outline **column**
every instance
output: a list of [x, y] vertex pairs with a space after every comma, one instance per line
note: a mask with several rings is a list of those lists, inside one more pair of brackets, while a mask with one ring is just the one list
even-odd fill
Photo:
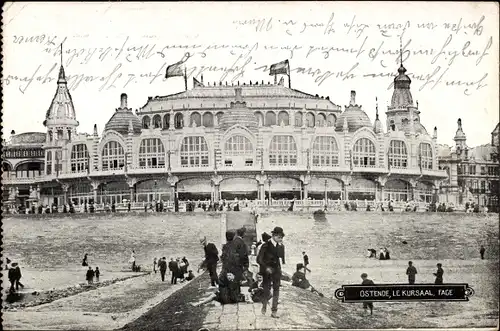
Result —
[[384, 201], [385, 197], [385, 185], [380, 185], [381, 189], [380, 191], [381, 197], [381, 199], [379, 200]]
[[170, 201], [174, 202], [174, 204], [177, 200], [177, 194], [176, 185], [179, 180], [180, 179], [176, 176], [169, 175], [167, 179], [167, 180], [170, 184]]
[[272, 183], [271, 179], [268, 179], [267, 184], [268, 182], [268, 205], [271, 205], [272, 201], [272, 197], [271, 188]]
[[324, 195], [325, 204], [329, 203], [328, 202], [328, 197], [327, 192], [328, 194], [327, 185], [327, 180], [325, 180], [325, 184]]
[[265, 174], [259, 174], [255, 176], [258, 183], [258, 188], [259, 200], [261, 201], [265, 201], [265, 184], [267, 177]]
[[223, 177], [220, 175], [213, 175], [211, 179], [213, 184], [214, 200], [215, 201], [219, 201], [220, 199], [220, 182], [222, 181]]
[[94, 204], [97, 204], [98, 188], [101, 183], [98, 181], [92, 181], [91, 184], [93, 190], [93, 194]]
[[63, 192], [64, 200], [63, 204], [66, 204], [68, 200], [67, 191], [68, 193], [69, 185], [67, 184], [63, 184], [61, 185]]
[[347, 184], [343, 184], [344, 196], [344, 198], [347, 202], [349, 199], [348, 185]]
[[137, 179], [132, 177], [128, 177], [127, 179], [127, 183], [129, 187], [129, 199], [131, 203], [136, 201], [135, 188], [136, 182], [137, 184]]
[[303, 199], [306, 200], [308, 199], [308, 184], [304, 183], [303, 186], [304, 193], [303, 194]]
[[301, 182], [302, 180], [303, 188], [303, 200], [307, 200], [308, 198], [308, 185], [310, 182], [311, 178], [312, 177], [308, 174], [304, 175], [301, 175], [300, 178]]

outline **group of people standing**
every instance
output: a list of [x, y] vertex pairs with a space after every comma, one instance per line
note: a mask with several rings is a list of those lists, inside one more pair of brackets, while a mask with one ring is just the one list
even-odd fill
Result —
[[88, 269], [86, 272], [85, 278], [87, 282], [89, 285], [94, 283], [94, 276], [97, 283], [98, 281], [99, 283], [100, 272], [99, 267], [96, 267], [94, 271], [90, 265], [89, 267], [88, 259], [88, 255], [86, 252], [82, 261], [82, 266], [87, 267], [88, 265]]
[[153, 272], [156, 273], [159, 269], [162, 282], [165, 281], [165, 277], [167, 272], [167, 266], [171, 277], [171, 284], [177, 284], [177, 280], [180, 279], [180, 282], [189, 281], [195, 278], [192, 270], [187, 270], [190, 264], [186, 257], [181, 258], [177, 257], [177, 259], [171, 258], [167, 265], [167, 260], [165, 256], [160, 259], [154, 258], [153, 263]]

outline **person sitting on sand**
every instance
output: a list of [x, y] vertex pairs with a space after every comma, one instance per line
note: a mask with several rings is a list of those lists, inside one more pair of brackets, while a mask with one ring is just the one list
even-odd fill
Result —
[[296, 266], [296, 272], [293, 274], [292, 279], [292, 286], [295, 286], [306, 290], [310, 288], [311, 292], [316, 293], [321, 296], [325, 296], [324, 295], [316, 290], [309, 282], [306, 278], [305, 271], [303, 273], [302, 270], [306, 268], [305, 267], [302, 263], [298, 263]]
[[263, 276], [261, 272], [257, 273], [256, 280], [251, 284], [249, 288], [249, 293], [250, 291], [252, 301], [257, 303], [261, 303], [265, 300], [269, 301], [272, 296], [270, 294], [270, 296], [266, 298], [265, 295], [265, 291], [263, 287]]
[[194, 275], [192, 270], [190, 270], [188, 271], [188, 275], [185, 279], [188, 281], [190, 281], [194, 279], [195, 277], [195, 275]]
[[389, 260], [391, 259], [390, 257], [390, 253], [387, 248], [384, 248], [385, 256], [385, 260]]
[[194, 306], [199, 306], [206, 303], [216, 300], [223, 305], [228, 304], [235, 304], [241, 302], [245, 302], [245, 296], [241, 292], [241, 288], [239, 283], [235, 280], [235, 276], [231, 273], [222, 272], [220, 276], [218, 282], [218, 292], [214, 293], [207, 298], [197, 303], [190, 303]]
[[379, 260], [385, 260], [385, 252], [383, 248], [381, 248], [379, 252]]
[[375, 258], [377, 257], [376, 250], [374, 249], [368, 249], [368, 251], [370, 255], [369, 254], [368, 258]]

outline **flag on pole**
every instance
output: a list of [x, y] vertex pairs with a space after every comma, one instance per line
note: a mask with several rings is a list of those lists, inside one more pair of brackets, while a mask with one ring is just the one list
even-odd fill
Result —
[[185, 76], [185, 73], [183, 65], [191, 56], [189, 53], [185, 53], [185, 54], [181, 60], [167, 67], [166, 72], [165, 78], [167, 79], [171, 77], [181, 76]]
[[270, 68], [270, 75], [284, 74], [289, 75], [290, 72], [289, 67], [289, 63], [288, 59], [278, 63], [272, 64]]
[[283, 86], [284, 84], [284, 77], [281, 77], [281, 78], [278, 85], [279, 85]]
[[204, 85], [194, 77], [193, 78], [193, 86], [196, 87], [203, 87]]

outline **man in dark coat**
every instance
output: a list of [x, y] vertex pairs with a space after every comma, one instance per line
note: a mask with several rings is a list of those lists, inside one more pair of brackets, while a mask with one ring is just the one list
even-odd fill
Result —
[[436, 273], [434, 273], [434, 276], [436, 276], [435, 283], [436, 284], [443, 284], [443, 278], [444, 270], [442, 268], [442, 264], [438, 262], [437, 267], [438, 268]]
[[11, 268], [8, 269], [8, 278], [11, 284], [9, 292], [12, 293], [16, 292], [15, 291], [15, 287], [17, 276], [17, 272], [15, 267], [17, 266], [17, 263], [12, 263]]
[[[375, 284], [374, 283], [371, 279], [366, 278], [369, 276], [365, 273], [362, 273], [361, 277], [362, 279], [362, 285], [370, 286]], [[370, 315], [373, 315], [373, 302], [363, 302], [363, 308], [365, 311], [366, 312], [368, 308], [370, 311]]]
[[412, 261], [409, 261], [408, 263], [409, 267], [407, 269], [406, 273], [408, 276], [408, 280], [409, 284], [415, 284], [415, 277], [417, 273], [417, 269], [413, 266]]
[[480, 255], [482, 260], [484, 260], [485, 248], [483, 245], [481, 245], [480, 250]]
[[160, 270], [161, 277], [162, 283], [165, 279], [165, 276], [167, 268], [167, 266], [166, 257], [162, 257], [162, 259], [158, 262], [158, 266]]
[[211, 281], [211, 286], [216, 286], [218, 281], [217, 270], [216, 271], [217, 265], [218, 260], [219, 262], [219, 253], [217, 247], [212, 243], [206, 243], [206, 240], [203, 241], [205, 256], [205, 260], [207, 269], [208, 269]]
[[172, 259], [169, 264], [169, 268], [171, 272], [172, 276], [171, 277], [171, 284], [177, 284], [177, 279], [179, 276], [179, 267], [177, 261]]
[[[284, 234], [282, 227], [275, 227], [273, 231], [271, 232], [272, 238], [263, 244], [260, 249], [257, 261], [260, 266], [260, 272], [263, 276], [263, 287], [266, 291], [266, 297], [270, 297], [270, 292], [271, 284], [273, 289], [272, 298], [271, 317], [278, 318], [277, 312], [278, 308], [279, 292], [281, 280], [281, 267], [280, 258], [281, 256], [280, 251], [282, 251], [279, 246], [282, 245]], [[265, 315], [267, 308], [268, 302], [264, 300], [261, 312]]]
[[243, 239], [244, 233], [245, 235], [246, 230], [245, 228], [241, 228], [236, 231], [236, 235], [233, 240], [233, 244], [236, 251], [239, 257], [239, 265], [241, 268], [242, 273], [235, 274], [236, 280], [239, 281], [243, 280], [243, 272], [249, 268], [248, 248], [246, 244]]
[[303, 256], [303, 264], [306, 269], [307, 269], [307, 267], [309, 264], [309, 258], [305, 251], [302, 252]]
[[221, 257], [222, 263], [222, 272], [226, 273], [230, 273], [234, 275], [236, 281], [240, 281], [243, 277], [243, 268], [241, 264], [240, 255], [239, 256], [240, 251], [238, 251], [237, 242], [234, 242], [235, 233], [232, 231], [226, 231], [226, 244], [223, 245]]

